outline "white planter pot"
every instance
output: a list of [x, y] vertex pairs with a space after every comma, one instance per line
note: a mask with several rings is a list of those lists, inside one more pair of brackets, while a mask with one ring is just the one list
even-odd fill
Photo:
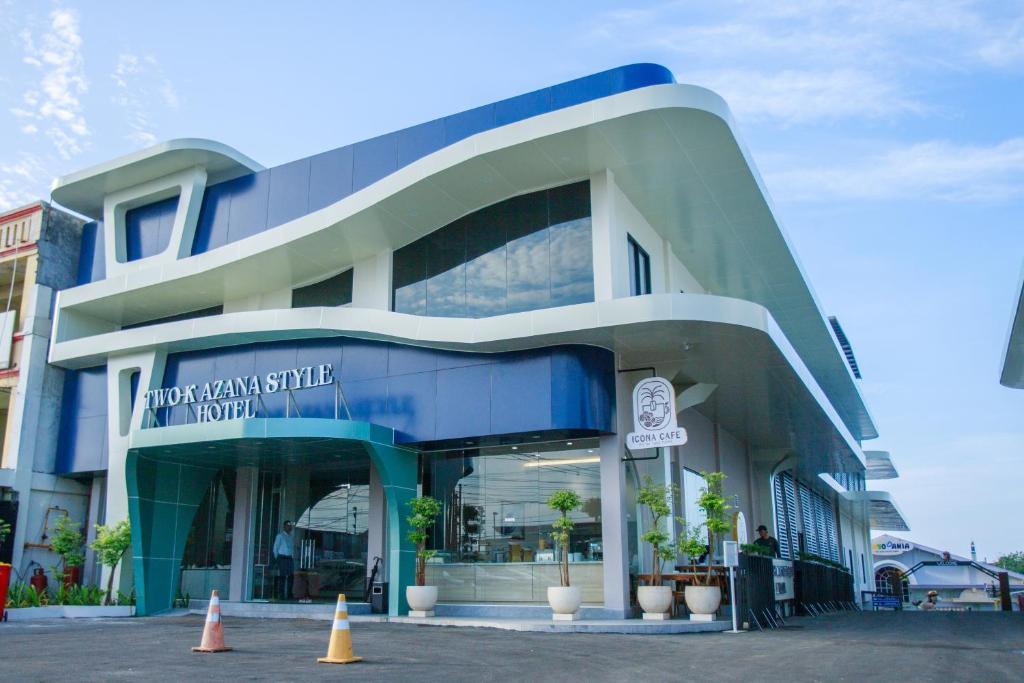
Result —
[[[408, 586], [406, 589], [406, 597], [411, 611], [421, 613], [432, 612], [437, 601], [438, 597], [438, 588], [435, 586]], [[426, 616], [425, 614], [421, 614], [413, 616]]]
[[650, 614], [665, 614], [671, 610], [673, 596], [671, 586], [640, 586], [637, 590], [637, 596], [639, 604], [645, 613]]
[[547, 587], [547, 598], [554, 615], [574, 615], [578, 610], [581, 604], [582, 596], [580, 588], [576, 586], [571, 586], [567, 587], [557, 586], [557, 587]]
[[690, 585], [685, 587], [684, 596], [685, 602], [688, 608], [692, 613], [702, 615], [708, 615], [716, 613], [721, 603], [722, 596], [720, 586], [694, 586]]

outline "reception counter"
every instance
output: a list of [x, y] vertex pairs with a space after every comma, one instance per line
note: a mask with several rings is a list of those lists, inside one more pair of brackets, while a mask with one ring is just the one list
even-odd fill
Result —
[[[426, 583], [438, 587], [440, 602], [523, 603], [545, 603], [547, 599], [547, 587], [560, 585], [558, 564], [554, 562], [446, 563], [431, 562], [426, 565]], [[572, 561], [569, 567], [571, 584], [581, 588], [583, 603], [603, 604], [603, 563], [599, 561]]]

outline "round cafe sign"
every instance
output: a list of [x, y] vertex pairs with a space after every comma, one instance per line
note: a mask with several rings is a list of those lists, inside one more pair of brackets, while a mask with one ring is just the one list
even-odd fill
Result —
[[641, 381], [634, 387], [632, 399], [633, 406], [634, 430], [627, 435], [627, 446], [632, 450], [681, 445], [686, 444], [687, 438], [686, 430], [678, 426], [676, 420], [675, 391], [670, 382], [664, 378], [653, 377]]

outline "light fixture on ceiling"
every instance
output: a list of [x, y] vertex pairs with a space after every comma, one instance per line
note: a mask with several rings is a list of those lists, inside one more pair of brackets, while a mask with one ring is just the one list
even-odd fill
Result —
[[555, 466], [596, 463], [600, 461], [600, 457], [583, 457], [579, 458], [558, 459], [546, 460], [537, 460], [524, 463], [524, 467], [532, 468], [541, 467]]
[[569, 441], [570, 442], [566, 442], [566, 445], [571, 447], [573, 444], [573, 442]]

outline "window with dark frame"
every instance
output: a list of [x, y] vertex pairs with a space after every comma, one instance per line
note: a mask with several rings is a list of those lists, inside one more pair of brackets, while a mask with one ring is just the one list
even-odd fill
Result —
[[627, 235], [629, 264], [630, 296], [637, 296], [652, 293], [650, 265], [650, 258], [648, 254], [632, 236]]

